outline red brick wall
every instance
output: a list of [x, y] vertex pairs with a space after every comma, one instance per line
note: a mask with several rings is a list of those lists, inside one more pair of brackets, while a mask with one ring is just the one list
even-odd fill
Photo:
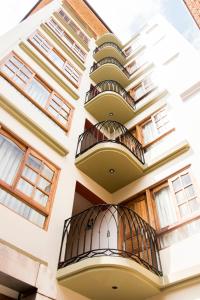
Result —
[[[105, 33], [109, 32], [108, 30], [98, 17], [94, 14], [84, 2], [83, 0], [65, 0], [76, 12], [79, 16], [88, 26], [96, 36], [100, 36]], [[40, 9], [51, 2], [53, 0], [41, 0], [35, 7], [27, 16], [30, 14], [33, 14]]]
[[184, 0], [185, 3], [192, 16], [199, 28], [200, 28], [200, 0]]

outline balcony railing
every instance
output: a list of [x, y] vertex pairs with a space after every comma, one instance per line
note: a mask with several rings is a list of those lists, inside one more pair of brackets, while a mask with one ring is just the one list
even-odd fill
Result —
[[162, 277], [162, 271], [160, 262], [158, 241], [155, 230], [136, 213], [128, 207], [117, 205], [104, 204], [106, 205], [96, 205], [66, 220], [64, 226], [58, 267], [62, 268], [66, 266], [80, 261], [86, 259], [103, 256], [110, 256], [128, 258], [133, 260], [145, 267], [149, 270]]
[[124, 58], [126, 58], [126, 56], [123, 51], [122, 51], [118, 45], [112, 42], [106, 42], [104, 43], [95, 49], [93, 53], [95, 54], [100, 51], [100, 50], [105, 48], [108, 47], [113, 47], [119, 51]]
[[98, 123], [87, 130], [79, 136], [76, 154], [76, 158], [77, 157], [89, 149], [96, 145], [100, 143], [106, 142], [110, 142], [120, 144], [127, 148], [143, 165], [145, 163], [144, 158], [144, 153], [143, 148], [140, 142], [130, 133], [128, 129], [118, 122], [110, 120], [106, 120]]
[[107, 57], [103, 59], [98, 62], [95, 62], [93, 65], [90, 70], [90, 74], [101, 66], [105, 64], [113, 64], [119, 67], [122, 72], [123, 72], [129, 79], [130, 75], [126, 68], [124, 68], [122, 64], [119, 61], [112, 57]]
[[117, 82], [112, 80], [106, 80], [102, 82], [101, 82], [94, 87], [91, 88], [86, 94], [86, 98], [85, 103], [89, 102], [92, 99], [99, 94], [104, 92], [109, 91], [114, 92], [118, 94], [134, 109], [135, 109], [135, 102], [131, 95]]

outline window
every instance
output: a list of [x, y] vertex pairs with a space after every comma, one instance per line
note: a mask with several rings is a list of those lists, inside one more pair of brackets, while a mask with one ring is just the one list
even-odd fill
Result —
[[130, 90], [130, 91], [131, 96], [136, 100], [134, 101], [138, 101], [142, 99], [150, 93], [155, 87], [155, 86], [150, 77], [147, 77], [139, 84], [135, 87]]
[[135, 60], [130, 63], [126, 68], [130, 74], [132, 74], [138, 70], [141, 66], [145, 64], [146, 59], [145, 57], [145, 53], [142, 52], [141, 54], [137, 56]]
[[65, 130], [68, 130], [69, 128], [73, 110], [71, 106], [54, 91], [50, 88], [24, 63], [15, 53], [11, 53], [3, 62], [0, 66], [0, 71], [3, 76], [7, 79], [15, 84], [25, 95], [45, 113], [49, 116], [60, 126]]
[[38, 49], [54, 64], [69, 78], [71, 82], [76, 84], [76, 87], [80, 82], [81, 75], [80, 74], [73, 65], [62, 56], [46, 39], [39, 31], [36, 31], [29, 39], [32, 44]]
[[59, 14], [64, 20], [73, 30], [81, 39], [87, 46], [89, 42], [89, 39], [87, 37], [78, 27], [65, 12], [61, 9], [60, 11], [59, 9]]
[[73, 40], [57, 23], [52, 17], [47, 23], [47, 24], [62, 40], [80, 59], [84, 62], [86, 58], [86, 54]]
[[141, 125], [141, 127], [142, 141], [144, 145], [147, 144], [156, 139], [168, 130], [170, 125], [167, 113], [167, 108], [166, 106], [164, 107], [155, 113]]
[[169, 149], [174, 146], [175, 128], [173, 128], [171, 123], [168, 117], [168, 110], [166, 105], [160, 109], [147, 118], [141, 123], [135, 126], [131, 131], [134, 136], [139, 140], [143, 147], [145, 159], [145, 161], [149, 161], [158, 157], [161, 153], [165, 152], [167, 147]]
[[48, 162], [31, 148], [26, 146], [19, 142], [0, 127], [0, 203], [14, 211], [28, 220], [41, 227], [46, 226], [48, 217], [49, 217], [51, 204], [55, 188], [58, 169]]
[[138, 196], [137, 196], [125, 203], [125, 205], [133, 210], [137, 213], [147, 222], [156, 229], [159, 236], [162, 248], [167, 247], [196, 233], [199, 233], [200, 227], [200, 200], [197, 187], [193, 178], [190, 168], [188, 167], [167, 179], [163, 182], [152, 189], [153, 190], [148, 189]]
[[179, 231], [177, 228], [169, 234], [163, 235], [161, 239], [163, 247], [167, 246], [181, 239], [181, 236], [186, 237], [193, 233], [198, 229], [199, 231], [200, 226], [199, 222], [185, 226], [185, 220], [190, 222], [192, 218], [194, 218], [195, 214], [200, 213], [200, 200], [197, 194], [197, 189], [194, 183], [189, 168], [175, 176], [171, 178], [165, 183], [158, 187], [153, 190], [153, 198], [155, 209], [156, 215], [157, 229], [165, 229], [167, 230], [170, 226], [184, 224], [185, 228], [181, 227]]
[[128, 48], [124, 50], [125, 55], [128, 57], [132, 52], [132, 47], [131, 46], [129, 47]]

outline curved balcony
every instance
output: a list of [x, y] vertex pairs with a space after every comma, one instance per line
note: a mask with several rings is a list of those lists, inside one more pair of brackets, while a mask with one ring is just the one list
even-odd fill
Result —
[[130, 120], [134, 115], [135, 105], [135, 101], [131, 96], [118, 82], [111, 80], [107, 80], [102, 82], [101, 82], [94, 87], [89, 90], [86, 95], [85, 106], [86, 110], [94, 116], [96, 120], [101, 121], [106, 120], [109, 116], [109, 118], [113, 118], [117, 121], [123, 124]]
[[105, 33], [107, 34], [104, 34], [97, 39], [96, 42], [97, 46], [99, 46], [104, 43], [109, 42], [111, 42], [117, 44], [121, 49], [123, 46], [121, 42], [114, 34], [110, 33]]
[[90, 75], [91, 79], [95, 82], [98, 83], [105, 80], [114, 80], [118, 82], [123, 86], [129, 85], [128, 84], [130, 75], [126, 68], [124, 68], [122, 64], [116, 59], [113, 57], [106, 57], [99, 61], [94, 63], [92, 67], [91, 66]]
[[[121, 299], [132, 300], [145, 299], [158, 293], [161, 286], [161, 280], [162, 272], [159, 255], [159, 250], [157, 238], [155, 230], [137, 214], [129, 208], [119, 205], [104, 204], [106, 205], [96, 205], [66, 220], [64, 226], [59, 262], [58, 279], [62, 285], [86, 296], [91, 299]], [[103, 287], [99, 282], [104, 282]]]
[[98, 61], [104, 58], [108, 57], [112, 57], [118, 60], [121, 64], [125, 63], [126, 59], [126, 55], [124, 53], [118, 45], [112, 42], [106, 42], [102, 44], [94, 50], [93, 55], [95, 60]]
[[144, 170], [144, 155], [142, 146], [139, 142], [123, 125], [118, 122], [110, 120], [106, 120], [96, 124], [79, 136], [76, 155], [76, 166], [83, 172], [109, 191], [113, 192], [121, 188], [141, 176]]

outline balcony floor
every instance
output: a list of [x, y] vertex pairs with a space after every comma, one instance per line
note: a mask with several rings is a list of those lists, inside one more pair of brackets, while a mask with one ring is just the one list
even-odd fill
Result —
[[58, 270], [57, 277], [59, 284], [77, 292], [91, 299], [96, 300], [143, 300], [159, 293], [162, 286], [162, 279], [136, 262], [130, 259], [118, 257], [104, 257], [89, 258], [77, 263], [75, 263], [64, 268]]
[[120, 68], [120, 67], [112, 63], [106, 63], [100, 66], [90, 74], [90, 78], [96, 83], [98, 83], [105, 80], [112, 80], [116, 81], [124, 87], [126, 87], [129, 83], [129, 79], [125, 74]]
[[96, 61], [100, 61], [102, 59], [111, 56], [109, 57], [114, 57], [116, 59], [122, 64], [124, 64], [126, 60], [126, 58], [115, 48], [111, 46], [106, 46], [106, 47], [101, 49], [96, 53], [94, 54], [94, 58]]
[[[110, 192], [113, 192], [119, 189], [141, 176], [144, 170], [144, 166], [127, 148], [122, 145], [116, 143], [108, 142], [104, 142], [94, 146], [79, 156], [76, 160], [76, 165], [79, 169], [106, 189]], [[115, 173], [110, 175], [109, 171], [110, 169], [114, 169]]]
[[[134, 117], [135, 113], [134, 108], [129, 105], [123, 98], [122, 96], [114, 92], [108, 91], [106, 91], [99, 94], [92, 99], [88, 101], [85, 105], [86, 110], [95, 117], [96, 120], [101, 121], [109, 119], [112, 119], [119, 122], [123, 124], [127, 122], [132, 118]], [[114, 113], [113, 114], [112, 118], [109, 114], [110, 113]]]

